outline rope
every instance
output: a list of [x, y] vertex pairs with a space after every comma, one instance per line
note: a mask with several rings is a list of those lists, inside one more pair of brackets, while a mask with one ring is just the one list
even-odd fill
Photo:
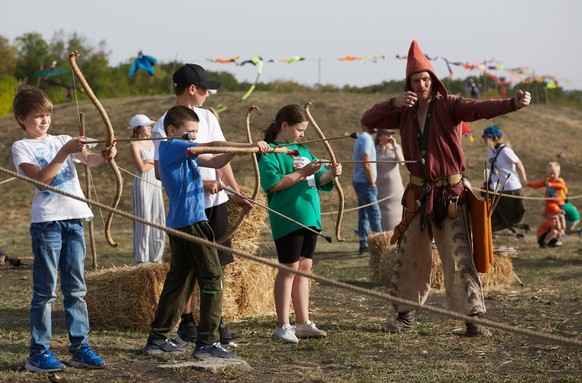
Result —
[[[494, 193], [493, 191], [489, 191], [489, 196], [496, 195], [500, 195], [507, 198], [511, 198], [529, 200], [539, 200], [543, 201], [548, 200], [554, 200], [554, 198], [536, 197], [532, 197], [520, 196], [498, 193]], [[356, 211], [384, 201], [394, 197], [395, 193], [391, 195], [383, 198], [371, 203], [356, 207], [345, 209], [344, 212]], [[582, 195], [570, 196], [570, 195], [566, 198], [569, 200], [573, 200], [582, 198]], [[327, 212], [322, 212], [321, 215], [330, 215], [337, 214], [339, 211], [331, 211]], [[487, 191], [485, 189], [481, 189], [476, 187], [472, 187], [473, 191], [483, 192]]]
[[86, 203], [114, 213], [118, 215], [164, 231], [168, 234], [193, 242], [214, 247], [219, 250], [227, 251], [253, 261], [311, 279], [322, 284], [362, 294], [381, 299], [394, 303], [407, 305], [419, 310], [423, 310], [450, 318], [482, 325], [511, 333], [572, 346], [582, 347], [582, 340], [574, 338], [567, 338], [550, 334], [542, 333], [527, 329], [516, 327], [486, 319], [480, 319], [475, 316], [470, 316], [427, 305], [423, 305], [415, 302], [393, 296], [386, 293], [370, 290], [310, 273], [295, 270], [277, 262], [235, 249], [161, 225], [146, 220], [126, 212], [61, 190], [4, 168], [0, 166], [0, 171], [23, 180], [32, 184]]
[[[529, 200], [538, 200], [543, 201], [550, 200], [555, 200], [555, 198], [553, 197], [534, 197], [520, 196], [501, 193], [498, 192], [496, 193], [490, 190], [489, 189], [489, 194], [490, 196], [495, 195], [499, 195], [504, 197], [511, 198]], [[582, 195], [572, 196], [568, 195], [566, 199], [570, 200], [574, 199], [578, 199], [582, 198]], [[486, 192], [486, 190], [484, 189], [479, 188], [475, 187], [471, 187], [473, 191]]]

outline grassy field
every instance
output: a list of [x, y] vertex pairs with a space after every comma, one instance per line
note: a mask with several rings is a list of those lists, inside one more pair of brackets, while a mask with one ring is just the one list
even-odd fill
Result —
[[[169, 371], [158, 368], [159, 364], [187, 361], [189, 356], [156, 358], [141, 353], [147, 334], [133, 331], [92, 328], [91, 343], [109, 364], [107, 370], [85, 371], [70, 368], [53, 376], [24, 372], [29, 340], [28, 315], [31, 292], [31, 255], [28, 228], [32, 187], [24, 182], [15, 180], [0, 184], [3, 203], [0, 207], [0, 247], [11, 256], [21, 258], [25, 264], [19, 267], [0, 265], [0, 332], [0, 382], [62, 381], [68, 382], [408, 382], [582, 382], [582, 349], [496, 330], [492, 338], [476, 339], [461, 337], [464, 323], [421, 311], [418, 316], [417, 331], [403, 335], [384, 334], [380, 329], [393, 314], [390, 302], [321, 284], [313, 285], [311, 299], [312, 319], [330, 335], [324, 339], [303, 341], [296, 345], [280, 344], [270, 339], [275, 318], [273, 314], [231, 321], [230, 328], [239, 337], [236, 353], [251, 365], [251, 371], [230, 370], [216, 374], [187, 369]], [[565, 238], [563, 248], [539, 249], [531, 231], [522, 239], [507, 235], [495, 236], [493, 244], [515, 247], [519, 255], [512, 259], [516, 274], [525, 286], [515, 283], [508, 289], [486, 291], [487, 318], [501, 323], [568, 338], [582, 339], [582, 306], [580, 294], [582, 275], [582, 241], [573, 235]], [[496, 120], [525, 165], [530, 180], [543, 179], [546, 162], [559, 160], [575, 205], [582, 206], [576, 197], [582, 194], [582, 181], [579, 176], [582, 153], [575, 147], [582, 139], [582, 110], [548, 106], [534, 106]], [[338, 94], [276, 94], [255, 92], [251, 101], [261, 109], [252, 116], [254, 131], [265, 128], [281, 105], [313, 101], [311, 112], [329, 137], [357, 131], [363, 110], [388, 96]], [[352, 211], [344, 216], [343, 231], [346, 242], [318, 243], [313, 273], [357, 286], [383, 292], [388, 290], [371, 282], [368, 256], [357, 255], [358, 241], [353, 233], [358, 214]], [[127, 123], [134, 113], [144, 113], [155, 119], [173, 103], [172, 96], [103, 100], [119, 138], [128, 136]], [[132, 264], [131, 221], [115, 218], [112, 232], [120, 247], [109, 248], [102, 235], [101, 213], [95, 209], [99, 268]], [[208, 100], [208, 106], [230, 105], [229, 110], [220, 116], [225, 136], [232, 141], [244, 141], [244, 116], [249, 104], [237, 103], [238, 94], [220, 94]], [[476, 141], [465, 140], [467, 176], [479, 186], [487, 151], [479, 137], [488, 120], [471, 124]], [[0, 166], [13, 170], [9, 146], [23, 134], [11, 115], [0, 118]], [[55, 107], [51, 132], [76, 135], [77, 105], [69, 104]], [[62, 300], [59, 295], [53, 316], [53, 348], [64, 361], [68, 359]], [[543, 208], [541, 189], [525, 189], [527, 214], [525, 221], [535, 228]], [[107, 204], [112, 194], [110, 170], [104, 167], [94, 172], [98, 199]], [[104, 131], [98, 116], [87, 102], [81, 102], [79, 108], [87, 114], [88, 136], [103, 139]], [[233, 159], [233, 168], [240, 184], [251, 186], [252, 173], [247, 158]], [[351, 158], [353, 141], [348, 139], [331, 142], [339, 161]], [[349, 208], [357, 205], [350, 180], [353, 169], [346, 163], [342, 179]], [[131, 211], [131, 176], [124, 174], [125, 193], [119, 208]], [[118, 165], [133, 172], [127, 146], [119, 142]], [[275, 259], [272, 242], [266, 231], [261, 239], [260, 255]], [[444, 292], [434, 290], [426, 304], [446, 308]], [[337, 198], [333, 194], [322, 200], [322, 211], [336, 210]], [[325, 233], [333, 233], [332, 216], [324, 216]], [[323, 159], [327, 157], [321, 146], [313, 145], [312, 150]], [[0, 182], [10, 178], [0, 172]], [[309, 128], [307, 139], [316, 138]]]

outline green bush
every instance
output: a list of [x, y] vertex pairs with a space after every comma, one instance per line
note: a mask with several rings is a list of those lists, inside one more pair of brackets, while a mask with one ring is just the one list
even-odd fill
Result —
[[0, 116], [5, 115], [11, 113], [12, 109], [12, 105], [15, 93], [18, 86], [18, 82], [15, 78], [11, 76], [4, 75], [0, 77]]

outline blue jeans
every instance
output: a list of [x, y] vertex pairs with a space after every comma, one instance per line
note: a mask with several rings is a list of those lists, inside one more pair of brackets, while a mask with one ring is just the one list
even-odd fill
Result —
[[376, 204], [378, 192], [376, 187], [372, 187], [367, 183], [361, 183], [353, 182], [353, 186], [357, 196], [358, 202], [358, 206], [368, 205], [366, 204], [375, 203], [367, 207], [359, 209], [358, 226], [358, 232], [360, 248], [366, 248], [367, 246], [368, 233], [370, 230], [374, 232], [382, 232], [381, 221], [381, 213], [378, 204]]
[[83, 343], [88, 343], [89, 323], [87, 306], [84, 298], [87, 291], [84, 279], [84, 261], [86, 253], [83, 222], [79, 219], [52, 221], [31, 224], [30, 229], [32, 240], [32, 250], [34, 255], [33, 270], [33, 293], [31, 302], [30, 321], [31, 333], [30, 352], [31, 356], [44, 349], [49, 349], [52, 336], [52, 324], [51, 317], [52, 305], [56, 298], [57, 272], [60, 272], [60, 281], [68, 333], [70, 344], [69, 351], [74, 352], [80, 348]]

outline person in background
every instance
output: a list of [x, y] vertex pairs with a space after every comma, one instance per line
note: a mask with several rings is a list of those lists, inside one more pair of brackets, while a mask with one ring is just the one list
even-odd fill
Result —
[[[469, 122], [513, 112], [530, 104], [530, 93], [519, 90], [514, 98], [495, 100], [472, 100], [450, 95], [445, 87], [435, 74], [431, 64], [416, 42], [412, 41], [407, 57], [405, 91], [395, 97], [378, 103], [364, 113], [362, 120], [363, 125], [376, 129], [400, 129], [401, 141], [405, 160], [411, 161], [406, 165], [410, 173], [410, 181], [404, 194], [404, 218], [395, 230], [392, 240], [398, 240], [398, 251], [389, 293], [400, 298], [423, 304], [429, 296], [432, 261], [432, 240], [434, 240], [442, 262], [447, 302], [451, 310], [472, 317], [481, 317], [486, 311], [482, 287], [473, 258], [473, 246], [468, 208], [465, 203], [467, 191], [462, 181], [466, 165], [462, 144], [462, 121]], [[398, 317], [389, 323], [385, 330], [392, 333], [411, 331], [415, 324], [414, 306], [403, 304], [393, 304]], [[466, 336], [490, 336], [491, 332], [482, 325], [470, 320], [466, 322]]]
[[391, 231], [401, 221], [403, 209], [402, 206], [402, 199], [404, 188], [400, 172], [400, 167], [405, 165], [401, 146], [396, 142], [394, 130], [389, 130], [380, 129], [376, 131], [375, 145], [376, 144], [377, 175], [378, 203], [381, 214], [382, 231]]
[[497, 187], [502, 192], [497, 206], [491, 216], [492, 231], [498, 231], [507, 229], [515, 233], [517, 229], [523, 228], [525, 231], [529, 231], [529, 226], [521, 223], [525, 213], [525, 206], [523, 198], [522, 187], [528, 185], [527, 177], [524, 165], [511, 147], [504, 142], [503, 134], [498, 125], [494, 124], [490, 124], [483, 131], [482, 137], [488, 149], [488, 172], [489, 178], [486, 186], [492, 191]]
[[353, 158], [355, 162], [352, 180], [352, 184], [358, 200], [358, 206], [363, 207], [358, 210], [358, 226], [357, 233], [359, 237], [359, 254], [364, 254], [368, 252], [368, 236], [370, 231], [378, 233], [382, 231], [381, 216], [380, 208], [377, 203], [378, 195], [378, 189], [376, 184], [377, 178], [376, 150], [372, 135], [376, 130], [361, 123], [362, 131], [354, 143]]
[[476, 100], [480, 98], [480, 93], [479, 89], [474, 80], [472, 78], [467, 81], [467, 84], [466, 88], [471, 98]]
[[[105, 367], [106, 363], [89, 345], [89, 317], [85, 297], [87, 290], [84, 277], [84, 262], [86, 255], [84, 220], [92, 219], [93, 215], [87, 203], [38, 186], [34, 189], [30, 229], [34, 258], [32, 270], [33, 287], [30, 314], [31, 339], [29, 357], [25, 366], [26, 370], [38, 372], [53, 372], [62, 370], [65, 366], [50, 349], [52, 337], [52, 306], [56, 299], [57, 278], [60, 282], [69, 340], [69, 351], [72, 355], [69, 365], [82, 368], [97, 369]], [[17, 122], [25, 132], [25, 137], [12, 144], [13, 161], [18, 173], [68, 193], [84, 198], [74, 163], [79, 161], [91, 167], [100, 166], [118, 154], [114, 144], [98, 153], [89, 152], [85, 144], [85, 137], [73, 137], [66, 135], [52, 135], [48, 133], [52, 120], [53, 104], [49, 97], [39, 88], [23, 87], [17, 91], [13, 104], [13, 112]]]
[[[265, 131], [264, 140], [271, 145], [286, 144], [289, 149], [297, 150], [299, 154], [293, 157], [287, 154], [270, 153], [266, 155], [260, 155], [258, 160], [262, 187], [266, 193], [269, 207], [269, 217], [272, 234], [276, 247], [279, 262], [293, 269], [307, 273], [311, 272], [314, 252], [318, 237], [315, 232], [321, 232], [320, 202], [319, 191], [328, 192], [333, 189], [333, 176], [341, 176], [342, 169], [341, 164], [332, 164], [329, 172], [320, 161], [309, 152], [306, 146], [300, 144], [309, 123], [304, 109], [293, 103], [280, 109], [273, 121]], [[272, 338], [288, 343], [297, 343], [301, 337], [326, 337], [326, 332], [317, 328], [309, 317], [309, 278], [280, 269], [276, 276], [274, 290], [277, 321]], [[283, 214], [313, 230], [309, 230], [276, 214], [271, 213], [271, 209]], [[296, 325], [291, 327], [289, 318], [291, 301], [295, 312]]]
[[[573, 217], [572, 205], [568, 206], [568, 214], [566, 215], [566, 209], [568, 190], [564, 179], [560, 177], [561, 166], [558, 162], [549, 162], [547, 165], [547, 171], [546, 178], [535, 182], [529, 182], [528, 186], [534, 188], [545, 187], [545, 215], [548, 215], [548, 212], [558, 214], [557, 216], [561, 229], [561, 234], [567, 233], [567, 215], [572, 219]], [[561, 243], [559, 236], [554, 244], [560, 247]], [[578, 222], [570, 224], [570, 234], [572, 231], [577, 232], [572, 227]], [[552, 205], [556, 205], [560, 211], [559, 214], [556, 210]]]
[[543, 220], [540, 223], [537, 228], [536, 238], [540, 248], [553, 247], [561, 246], [561, 237], [564, 233], [565, 227], [565, 222], [564, 211], [557, 204], [550, 204], [546, 206]]
[[571, 202], [567, 201], [563, 207], [566, 223], [565, 230], [565, 234], [578, 234], [580, 237], [582, 234], [582, 228], [576, 228], [580, 220], [580, 215], [578, 210]]
[[[164, 204], [161, 185], [160, 181], [156, 179], [154, 169], [154, 145], [152, 141], [147, 139], [151, 137], [151, 126], [156, 123], [143, 114], [136, 114], [130, 120], [128, 128], [131, 132], [131, 138], [138, 140], [130, 142], [130, 150], [132, 159], [137, 170], [134, 178], [132, 199], [133, 214], [146, 220], [165, 227], [165, 217]], [[135, 264], [150, 262], [159, 263], [162, 259], [165, 243], [165, 235], [164, 231], [142, 223], [133, 221], [133, 258]]]
[[[176, 70], [172, 76], [176, 98], [175, 105], [186, 106], [195, 111], [199, 118], [199, 130], [197, 136], [197, 142], [201, 143], [226, 140], [214, 112], [201, 108], [211, 92], [218, 89], [222, 83], [211, 78], [202, 66], [195, 64], [185, 64]], [[205, 212], [217, 240], [228, 233], [228, 214], [227, 207], [228, 197], [222, 186], [228, 185], [238, 192], [238, 186], [229, 163], [223, 167], [219, 169], [201, 167], [199, 169], [204, 185]], [[178, 344], [196, 343], [197, 331], [192, 312], [192, 300], [189, 300], [185, 306], [175, 339]], [[222, 344], [227, 345], [234, 343], [234, 338], [222, 318], [219, 330]], [[151, 134], [155, 138], [162, 138], [166, 136], [163, 123], [165, 113], [155, 124]], [[218, 250], [220, 261], [222, 268], [233, 262], [234, 258], [231, 252]], [[239, 196], [233, 195], [233, 199], [238, 205], [250, 210], [254, 208], [253, 204]], [[157, 170], [159, 141], [157, 139], [154, 143], [155, 148], [154, 159], [154, 166]], [[231, 239], [226, 239], [221, 245], [231, 247]]]

